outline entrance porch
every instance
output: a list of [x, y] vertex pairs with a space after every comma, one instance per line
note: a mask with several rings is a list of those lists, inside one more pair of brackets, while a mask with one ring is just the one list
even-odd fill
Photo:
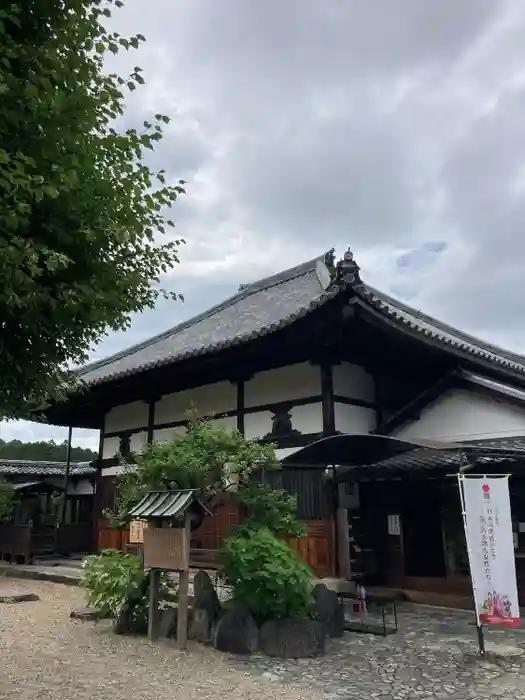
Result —
[[382, 436], [366, 435], [339, 435], [318, 441], [282, 460], [286, 468], [318, 469], [324, 464], [325, 479], [331, 481], [334, 495], [334, 531], [333, 554], [341, 587], [347, 581], [373, 589], [377, 587], [403, 591], [408, 599], [419, 602], [466, 607], [471, 606], [471, 586], [457, 479], [459, 470], [472, 473], [511, 473], [510, 486], [519, 592], [522, 605], [525, 600], [525, 479], [519, 474], [525, 459], [525, 440], [483, 441], [468, 445], [447, 443], [412, 443]]

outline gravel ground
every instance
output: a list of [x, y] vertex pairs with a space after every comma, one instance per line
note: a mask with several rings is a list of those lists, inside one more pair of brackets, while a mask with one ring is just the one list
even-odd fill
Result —
[[274, 682], [231, 666], [226, 657], [211, 649], [191, 644], [186, 652], [180, 652], [168, 641], [151, 644], [142, 638], [118, 637], [112, 634], [107, 623], [72, 621], [68, 617], [72, 608], [84, 606], [82, 590], [58, 584], [0, 578], [0, 594], [35, 592], [40, 601], [15, 604], [0, 604], [0, 698], [27, 700], [129, 700], [165, 700], [176, 699], [223, 700], [266, 700], [319, 700], [320, 693]]

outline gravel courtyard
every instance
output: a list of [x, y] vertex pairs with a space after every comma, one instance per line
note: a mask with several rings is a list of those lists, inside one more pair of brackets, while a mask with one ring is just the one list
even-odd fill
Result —
[[132, 697], [138, 700], [160, 699], [225, 700], [257, 699], [288, 700], [414, 700], [419, 697], [437, 700], [479, 700], [491, 698], [502, 700], [525, 700], [525, 633], [520, 630], [491, 630], [487, 632], [488, 656], [482, 661], [476, 653], [475, 631], [470, 614], [408, 605], [400, 607], [400, 633], [386, 638], [347, 633], [342, 640], [330, 641], [325, 658], [299, 661], [276, 661], [257, 655], [247, 658], [229, 657], [199, 645], [190, 645], [187, 652], [181, 653], [168, 641], [152, 644], [145, 639], [113, 636], [107, 623], [78, 622], [69, 620], [70, 609], [83, 606], [82, 590], [64, 585], [0, 578], [0, 593], [35, 592], [40, 601], [0, 605], [0, 698], [28, 700], [122, 700]]
[[198, 645], [190, 645], [187, 652], [179, 653], [169, 641], [152, 644], [141, 638], [117, 637], [110, 632], [106, 623], [95, 625], [90, 622], [71, 621], [68, 616], [72, 608], [84, 606], [82, 590], [58, 584], [0, 578], [0, 590], [4, 595], [14, 592], [34, 592], [40, 597], [39, 601], [14, 604], [0, 604], [0, 698], [15, 700], [169, 700], [245, 700], [307, 700], [320, 698], [316, 692], [294, 691], [293, 687], [273, 683], [263, 677], [257, 678], [245, 670], [232, 668], [225, 656]]

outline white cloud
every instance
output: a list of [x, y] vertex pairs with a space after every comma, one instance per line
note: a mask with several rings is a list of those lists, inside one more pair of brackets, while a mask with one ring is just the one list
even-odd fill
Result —
[[[174, 177], [188, 180], [188, 194], [174, 208], [178, 234], [189, 242], [181, 252], [181, 263], [166, 280], [169, 287], [186, 295], [185, 305], [160, 303], [159, 312], [138, 315], [130, 332], [107, 338], [96, 354], [117, 349], [180, 321], [234, 292], [238, 284], [304, 260], [334, 245], [340, 250], [352, 245], [365, 279], [387, 291], [401, 293], [429, 313], [510, 347], [525, 349], [522, 315], [522, 268], [525, 215], [525, 123], [522, 106], [525, 93], [525, 5], [511, 0], [445, 0], [435, 3], [407, 0], [362, 3], [355, 0], [284, 0], [278, 3], [237, 0], [149, 0], [146, 13], [143, 0], [127, 0], [124, 10], [115, 12], [114, 27], [123, 34], [142, 32], [149, 40], [139, 54], [122, 55], [115, 64], [120, 68], [143, 65], [148, 85], [134, 94], [125, 120], [142, 122], [148, 112], [168, 112], [174, 119], [152, 162]], [[427, 249], [439, 244], [433, 255]]]

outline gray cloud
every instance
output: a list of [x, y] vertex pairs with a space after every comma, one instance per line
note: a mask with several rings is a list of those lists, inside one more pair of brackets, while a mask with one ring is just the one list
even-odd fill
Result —
[[525, 122], [522, 108], [525, 85], [525, 7], [511, 0], [445, 0], [431, 4], [417, 0], [282, 0], [278, 2], [247, 2], [243, 0], [149, 0], [147, 13], [141, 0], [127, 0], [124, 10], [115, 12], [114, 27], [124, 34], [142, 32], [149, 40], [138, 54], [123, 55], [113, 63], [121, 72], [142, 64], [148, 84], [130, 99], [126, 121], [141, 123], [148, 113], [165, 112], [174, 119], [151, 163], [168, 171], [171, 177], [188, 179], [188, 195], [174, 207], [178, 235], [188, 239], [180, 264], [164, 282], [186, 296], [186, 305], [160, 303], [158, 312], [139, 315], [128, 333], [107, 338], [96, 351], [100, 356], [157, 332], [203, 309], [235, 290], [238, 283], [296, 263], [333, 245], [353, 247], [367, 279], [435, 315], [485, 337], [525, 351], [522, 317], [525, 204]]

